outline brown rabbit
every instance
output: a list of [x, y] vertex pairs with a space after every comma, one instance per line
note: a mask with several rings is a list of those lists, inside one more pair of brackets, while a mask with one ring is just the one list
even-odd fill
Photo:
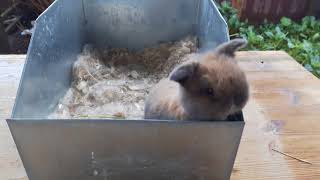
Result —
[[249, 94], [249, 86], [245, 74], [239, 67], [234, 58], [236, 49], [237, 50], [247, 45], [247, 41], [242, 39], [234, 39], [217, 47], [214, 51], [199, 55], [195, 58], [184, 63], [175, 68], [170, 74], [168, 79], [161, 80], [150, 92], [149, 96], [146, 100], [145, 107], [145, 119], [178, 120], [226, 120], [227, 116], [233, 114], [242, 110], [248, 100]]

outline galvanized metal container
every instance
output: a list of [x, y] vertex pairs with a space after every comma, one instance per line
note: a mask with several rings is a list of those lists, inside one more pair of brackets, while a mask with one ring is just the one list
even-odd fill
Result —
[[70, 86], [72, 65], [85, 43], [93, 43], [98, 46], [125, 47], [134, 50], [153, 45], [159, 42], [177, 40], [187, 35], [192, 34], [199, 37], [199, 47], [202, 52], [221, 43], [229, 40], [227, 26], [214, 4], [212, 0], [84, 0], [80, 1], [62, 0], [57, 0], [37, 19], [35, 30], [31, 42], [11, 119], [7, 121], [30, 180], [81, 180], [132, 179], [229, 179], [237, 151], [244, 125], [242, 113], [230, 117], [229, 121], [222, 121], [199, 122], [195, 121], [125, 120], [114, 120], [110, 119], [96, 120], [91, 119], [77, 120], [50, 120], [46, 118]]

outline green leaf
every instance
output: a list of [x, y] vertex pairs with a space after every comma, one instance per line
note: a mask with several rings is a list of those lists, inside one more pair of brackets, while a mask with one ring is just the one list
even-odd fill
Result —
[[285, 39], [286, 35], [284, 34], [279, 26], [276, 26], [275, 30], [276, 32], [276, 38], [279, 39]]
[[258, 42], [259, 41], [263, 41], [264, 40], [263, 36], [259, 35], [257, 35]]
[[266, 31], [265, 34], [270, 38], [274, 36], [274, 34], [270, 31]]
[[221, 7], [224, 9], [230, 8], [228, 7], [230, 6], [227, 1], [223, 1], [221, 4]]
[[280, 21], [282, 25], [286, 27], [291, 25], [292, 23], [291, 19], [284, 17], [283, 18], [282, 17]]
[[313, 70], [312, 66], [310, 64], [306, 64], [304, 67], [309, 71], [312, 72]]
[[318, 33], [317, 33], [312, 36], [312, 40], [314, 40], [314, 41], [320, 38], [320, 34]]
[[312, 16], [311, 18], [310, 16], [310, 24], [312, 28], [314, 28], [316, 23], [316, 18]]
[[305, 34], [301, 33], [300, 32], [300, 36], [306, 39], [308, 38]]
[[314, 56], [316, 57], [312, 57], [311, 60], [311, 64], [313, 68], [319, 69], [320, 67], [320, 56]]
[[312, 50], [312, 45], [309, 41], [305, 40], [303, 42], [303, 50], [307, 52], [312, 52], [313, 48]]
[[295, 47], [295, 46], [290, 39], [287, 39], [287, 44], [289, 49], [290, 48], [291, 49]]

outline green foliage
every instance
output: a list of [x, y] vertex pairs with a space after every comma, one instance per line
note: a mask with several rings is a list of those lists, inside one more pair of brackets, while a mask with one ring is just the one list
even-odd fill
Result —
[[308, 16], [303, 18], [300, 22], [295, 22], [286, 17], [283, 17], [278, 24], [273, 24], [266, 21], [262, 24], [258, 26], [254, 26], [245, 21], [240, 21], [237, 15], [237, 10], [232, 7], [231, 4], [224, 1], [220, 5], [219, 9], [229, 25], [230, 38], [242, 37], [247, 39], [249, 43], [247, 48], [244, 50], [284, 50], [293, 57], [308, 70], [318, 77], [320, 77], [320, 21], [313, 17]]

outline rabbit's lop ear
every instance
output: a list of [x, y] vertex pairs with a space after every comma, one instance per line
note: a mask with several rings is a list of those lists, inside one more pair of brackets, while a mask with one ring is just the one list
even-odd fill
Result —
[[169, 79], [173, 81], [177, 82], [182, 85], [189, 79], [193, 77], [194, 76], [197, 69], [199, 65], [197, 62], [188, 62], [190, 63], [185, 63], [181, 65], [174, 69], [170, 75], [169, 74]]
[[215, 49], [216, 54], [220, 55], [224, 55], [228, 57], [233, 57], [235, 56], [235, 52], [240, 49], [246, 46], [247, 45], [247, 41], [244, 39], [234, 39], [230, 41], [222, 44]]

